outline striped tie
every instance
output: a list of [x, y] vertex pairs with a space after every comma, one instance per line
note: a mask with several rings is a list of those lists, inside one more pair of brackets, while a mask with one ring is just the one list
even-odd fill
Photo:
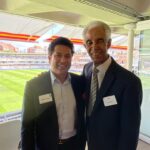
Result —
[[96, 100], [96, 95], [98, 87], [98, 76], [97, 78], [98, 69], [95, 67], [93, 70], [93, 77], [91, 82], [91, 86], [90, 97], [88, 108], [88, 116], [90, 116], [95, 102]]

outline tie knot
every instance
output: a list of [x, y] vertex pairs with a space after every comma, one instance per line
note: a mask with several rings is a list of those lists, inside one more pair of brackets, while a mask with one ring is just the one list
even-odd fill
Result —
[[96, 74], [100, 71], [95, 67], [94, 67], [93, 72], [94, 73]]

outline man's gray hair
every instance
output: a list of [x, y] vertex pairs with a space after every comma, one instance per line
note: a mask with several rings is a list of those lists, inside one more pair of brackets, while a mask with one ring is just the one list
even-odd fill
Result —
[[105, 30], [107, 38], [107, 40], [111, 39], [111, 30], [109, 26], [110, 25], [108, 25], [105, 23], [101, 21], [93, 21], [91, 22], [84, 28], [83, 33], [83, 38], [85, 39], [86, 38], [86, 34], [89, 29], [97, 27], [103, 28]]

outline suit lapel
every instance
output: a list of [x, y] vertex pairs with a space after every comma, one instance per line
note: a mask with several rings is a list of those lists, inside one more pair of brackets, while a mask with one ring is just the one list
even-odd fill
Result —
[[41, 87], [41, 89], [43, 92], [44, 93], [51, 93], [52, 95], [53, 100], [54, 102], [54, 98], [52, 85], [50, 73], [50, 71], [49, 71], [44, 74], [43, 75], [43, 82], [42, 80], [43, 83]]
[[93, 106], [93, 111], [91, 112], [94, 112], [99, 106], [102, 102], [102, 100], [106, 93], [113, 83], [113, 82], [115, 78], [114, 72], [115, 70], [115, 62], [112, 58], [112, 62], [106, 73], [101, 85], [101, 86], [97, 93], [97, 96], [94, 107]]
[[53, 94], [52, 85], [50, 76], [50, 72], [46, 72], [42, 74], [40, 78], [41, 78], [41, 82], [42, 84], [40, 88], [39, 86], [40, 90], [40, 93], [38, 93], [40, 97], [41, 96], [49, 93], [52, 95], [52, 100], [53, 101], [42, 104], [39, 104], [39, 101], [38, 103], [38, 107], [40, 112], [38, 113], [41, 113], [45, 111], [46, 110], [50, 110], [50, 107], [53, 106], [55, 111], [56, 111], [56, 106]]
[[82, 100], [78, 98], [81, 98], [79, 97], [80, 95], [79, 91], [80, 93], [78, 85], [79, 83], [77, 79], [76, 81], [76, 77], [72, 74], [70, 72], [71, 78], [71, 84], [75, 98], [77, 107], [77, 112], [78, 112], [80, 108], [78, 100]]
[[76, 116], [77, 114], [77, 116], [76, 120], [77, 118], [76, 123], [75, 125], [78, 130], [79, 124], [78, 126], [79, 120], [78, 122], [79, 116], [80, 106], [79, 101], [82, 99], [79, 99], [79, 95], [80, 95], [78, 87], [78, 83], [79, 84], [76, 79], [72, 73], [70, 73], [71, 77], [71, 84], [75, 98], [76, 104], [77, 112]]
[[90, 84], [91, 86], [92, 72], [92, 68], [93, 64], [92, 62], [88, 68], [87, 67], [86, 81], [88, 86], [86, 86], [86, 91], [87, 95], [86, 96], [88, 100], [90, 97], [90, 91], [91, 87]]
[[[50, 71], [46, 72], [44, 75], [43, 73], [43, 77], [42, 86], [41, 85], [42, 89], [41, 90], [43, 94], [51, 93], [53, 101], [48, 103], [43, 104], [41, 105], [42, 104], [39, 105], [41, 110], [42, 111], [43, 111], [47, 110], [48, 114], [50, 111], [50, 109], [51, 111], [53, 106], [53, 116], [56, 116], [54, 117], [56, 120], [57, 125], [56, 123], [57, 127], [58, 125], [58, 120], [56, 106], [55, 100], [53, 92], [52, 84], [51, 80]], [[48, 116], [51, 115], [50, 113]]]

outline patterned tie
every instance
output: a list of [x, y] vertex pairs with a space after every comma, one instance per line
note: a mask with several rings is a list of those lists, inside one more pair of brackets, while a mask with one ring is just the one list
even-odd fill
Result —
[[93, 77], [91, 82], [91, 86], [90, 97], [88, 108], [88, 116], [90, 116], [95, 102], [96, 100], [96, 95], [98, 87], [98, 76], [97, 78], [98, 69], [95, 67], [93, 70]]

